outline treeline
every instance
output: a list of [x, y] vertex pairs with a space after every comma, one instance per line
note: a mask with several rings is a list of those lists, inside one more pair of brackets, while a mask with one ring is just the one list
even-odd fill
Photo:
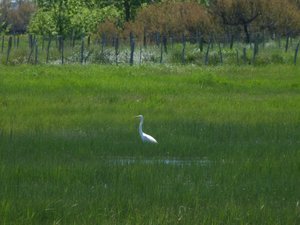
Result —
[[207, 40], [214, 34], [219, 34], [240, 35], [246, 42], [250, 41], [252, 34], [264, 33], [288, 36], [300, 35], [300, 0], [294, 0], [195, 0], [185, 1], [167, 0], [163, 1], [139, 0], [128, 0], [112, 1], [104, 0], [39, 0], [31, 1], [19, 0], [17, 6], [12, 6], [10, 0], [3, 0], [0, 5], [0, 27], [2, 32], [19, 33], [29, 32], [33, 34], [71, 36], [78, 37], [94, 35], [102, 36], [104, 33], [106, 37], [127, 36], [131, 33], [143, 40], [150, 35], [159, 35], [163, 37], [172, 35], [176, 36], [193, 34], [198, 36]]

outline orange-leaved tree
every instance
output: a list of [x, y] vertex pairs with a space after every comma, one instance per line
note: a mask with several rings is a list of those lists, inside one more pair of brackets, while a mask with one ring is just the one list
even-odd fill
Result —
[[165, 1], [165, 2], [148, 5], [140, 9], [137, 14], [135, 22], [141, 28], [143, 33], [159, 33], [163, 35], [176, 34], [186, 34], [193, 33], [199, 31], [206, 33], [211, 32], [214, 28], [214, 24], [212, 15], [208, 13], [207, 9], [202, 5], [196, 2], [181, 2]]
[[296, 2], [293, 0], [271, 0], [273, 1], [265, 0], [260, 0], [262, 8], [260, 17], [259, 22], [261, 29], [268, 29], [272, 33], [278, 33], [287, 35], [291, 35], [292, 33], [296, 34], [300, 32], [300, 10], [297, 6]]

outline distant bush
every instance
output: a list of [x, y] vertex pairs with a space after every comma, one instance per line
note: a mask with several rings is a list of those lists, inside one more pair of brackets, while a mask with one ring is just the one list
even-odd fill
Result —
[[300, 30], [300, 9], [297, 5], [295, 1], [287, 0], [260, 0], [261, 4], [261, 13], [258, 21], [257, 22], [259, 26], [260, 30], [265, 29], [269, 30], [272, 33], [280, 33], [285, 35], [288, 34], [299, 34]]
[[271, 56], [271, 62], [274, 63], [279, 64], [280, 63], [284, 63], [284, 59], [282, 55], [278, 53], [273, 53]]
[[112, 39], [117, 37], [119, 35], [120, 31], [120, 30], [116, 25], [115, 23], [110, 20], [106, 20], [105, 22], [99, 24], [97, 28], [96, 34], [99, 40], [100, 39], [104, 38], [108, 39], [112, 40]]
[[[19, 49], [17, 50], [11, 50], [7, 63], [7, 64], [12, 65], [16, 65], [25, 64], [27, 63], [28, 55], [28, 51], [25, 49]], [[6, 64], [7, 55], [5, 53], [4, 57], [1, 58], [1, 62], [2, 64]]]
[[179, 34], [186, 33], [186, 34], [199, 32], [207, 34], [213, 32], [215, 28], [214, 20], [212, 16], [204, 6], [195, 2], [182, 2], [164, 1], [166, 2], [147, 5], [139, 10], [135, 20], [129, 28], [134, 28], [137, 35], [142, 36], [146, 33], [147, 34], [156, 33], [160, 33], [163, 35], [175, 34]]

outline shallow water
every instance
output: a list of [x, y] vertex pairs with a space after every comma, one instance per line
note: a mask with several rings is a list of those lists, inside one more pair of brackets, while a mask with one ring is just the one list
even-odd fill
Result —
[[200, 159], [186, 159], [158, 158], [145, 159], [145, 158], [122, 157], [120, 157], [115, 158], [110, 158], [105, 160], [107, 163], [117, 165], [128, 165], [137, 164], [154, 165], [159, 164], [175, 166], [207, 166], [211, 164], [211, 161], [206, 158]]

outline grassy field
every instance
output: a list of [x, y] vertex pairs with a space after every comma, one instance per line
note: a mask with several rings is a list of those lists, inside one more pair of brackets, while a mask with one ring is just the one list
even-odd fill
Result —
[[[32, 66], [0, 66], [0, 224], [81, 224], [221, 224], [300, 225], [300, 67], [289, 65], [270, 65], [261, 67], [245, 66], [201, 67], [189, 66], [156, 66], [136, 67], [118, 66]], [[145, 115], [144, 131], [158, 139], [159, 145], [142, 144], [138, 134], [138, 121], [134, 116], [139, 114]]]

